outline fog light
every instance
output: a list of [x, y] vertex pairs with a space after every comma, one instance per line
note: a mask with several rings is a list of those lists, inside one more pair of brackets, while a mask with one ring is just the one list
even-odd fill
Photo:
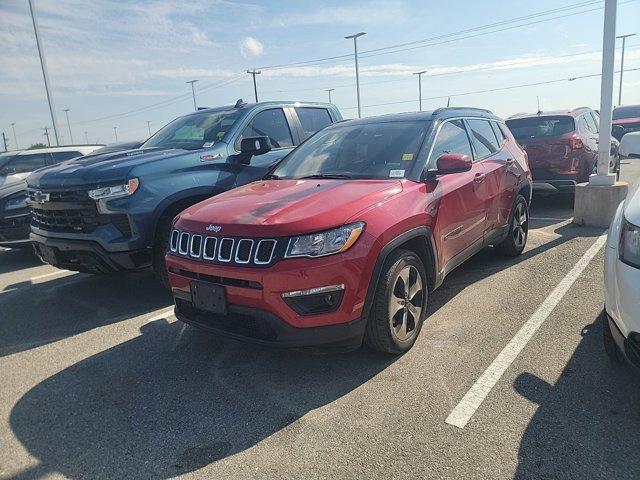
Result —
[[340, 284], [301, 290], [282, 293], [282, 297], [286, 304], [300, 315], [311, 315], [315, 314], [328, 313], [336, 310], [339, 306], [343, 297], [345, 288], [345, 284]]

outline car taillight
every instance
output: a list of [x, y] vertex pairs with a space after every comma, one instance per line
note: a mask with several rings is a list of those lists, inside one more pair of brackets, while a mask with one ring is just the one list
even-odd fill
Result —
[[569, 145], [572, 150], [576, 150], [581, 149], [585, 146], [579, 136], [575, 135], [574, 135], [569, 138]]

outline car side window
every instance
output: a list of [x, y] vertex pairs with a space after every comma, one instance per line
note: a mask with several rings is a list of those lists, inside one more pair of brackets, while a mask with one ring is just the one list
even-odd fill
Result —
[[584, 121], [585, 119], [586, 126], [589, 132], [594, 133], [598, 133], [598, 129], [596, 124], [591, 114], [587, 113], [583, 115]]
[[593, 118], [596, 128], [596, 132], [599, 132], [599, 125], [600, 119], [599, 114], [595, 111], [591, 111], [590, 113]]
[[235, 144], [239, 146], [242, 138], [247, 138], [261, 136], [269, 136], [273, 148], [285, 148], [293, 146], [293, 141], [290, 129], [284, 113], [282, 109], [277, 108], [262, 111], [255, 115], [255, 116], [245, 128]]
[[52, 152], [53, 162], [51, 163], [55, 164], [81, 156], [82, 156], [82, 153], [77, 151], [70, 151], [66, 152]]
[[47, 160], [50, 154], [43, 153], [39, 154], [29, 154], [17, 156], [5, 165], [6, 168], [11, 169], [16, 173], [27, 173], [43, 167], [47, 165]]
[[585, 134], [587, 134], [591, 132], [591, 131], [587, 122], [587, 120], [584, 115], [582, 115], [577, 118], [577, 126], [579, 131]]
[[504, 133], [500, 127], [497, 122], [490, 122], [491, 125], [494, 131], [495, 135], [498, 140], [499, 145], [500, 149], [503, 146], [507, 139], [506, 135]]
[[429, 168], [435, 168], [438, 157], [445, 153], [455, 153], [467, 155], [472, 159], [473, 156], [466, 129], [462, 120], [454, 120], [443, 123], [435, 140], [434, 145], [429, 162]]
[[475, 150], [479, 160], [496, 152], [497, 152], [500, 148], [494, 132], [488, 120], [469, 119], [467, 121], [470, 128], [470, 133]]
[[295, 110], [298, 116], [303, 132], [303, 141], [318, 131], [330, 125], [333, 122], [327, 109], [322, 108], [302, 107], [295, 107]]

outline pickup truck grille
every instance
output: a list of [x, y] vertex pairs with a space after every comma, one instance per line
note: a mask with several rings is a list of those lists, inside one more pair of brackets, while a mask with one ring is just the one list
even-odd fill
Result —
[[29, 189], [29, 202], [32, 212], [32, 225], [46, 231], [69, 233], [91, 233], [101, 226], [112, 224], [121, 232], [124, 237], [130, 237], [132, 233], [128, 217], [124, 214], [99, 214], [95, 202], [89, 198], [85, 191], [74, 191], [50, 192], [46, 202], [42, 203], [38, 201], [42, 192]]
[[281, 239], [265, 238], [219, 237], [194, 234], [173, 229], [171, 233], [168, 249], [173, 254], [184, 257], [205, 262], [219, 264], [228, 264], [240, 266], [263, 267], [270, 266], [283, 257], [287, 242]]

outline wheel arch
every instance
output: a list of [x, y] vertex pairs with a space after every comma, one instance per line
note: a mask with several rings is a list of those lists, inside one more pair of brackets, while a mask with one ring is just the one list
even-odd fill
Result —
[[377, 258], [367, 292], [363, 312], [363, 317], [368, 317], [373, 304], [375, 293], [382, 273], [382, 269], [386, 260], [391, 253], [402, 248], [413, 252], [420, 258], [424, 265], [427, 275], [427, 279], [428, 291], [432, 291], [439, 285], [439, 281], [436, 245], [431, 230], [425, 226], [412, 229], [399, 235], [383, 246]]

